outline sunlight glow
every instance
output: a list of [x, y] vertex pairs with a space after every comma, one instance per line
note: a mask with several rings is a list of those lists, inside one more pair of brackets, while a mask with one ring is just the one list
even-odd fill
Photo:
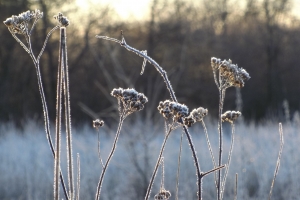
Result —
[[129, 18], [138, 20], [143, 19], [147, 17], [149, 13], [150, 0], [100, 0], [102, 1], [96, 0], [88, 0], [90, 1], [84, 0], [77, 0], [77, 5], [83, 9], [87, 9], [88, 7], [87, 2], [91, 2], [94, 4], [99, 4], [108, 5], [113, 8], [120, 17], [124, 19], [129, 19]]

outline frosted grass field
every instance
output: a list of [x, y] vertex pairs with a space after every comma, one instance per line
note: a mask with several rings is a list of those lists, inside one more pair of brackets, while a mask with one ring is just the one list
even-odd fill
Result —
[[[9, 125], [2, 125], [0, 129], [1, 133], [0, 142], [0, 199], [5, 200], [20, 199], [53, 199], [53, 158], [48, 145], [43, 127], [38, 127], [34, 122], [29, 122], [23, 131], [18, 130], [14, 127]], [[107, 173], [103, 187], [103, 199], [143, 199], [163, 138], [163, 126], [158, 125], [154, 126], [148, 123], [136, 122], [131, 125], [125, 122], [118, 146]], [[235, 183], [235, 173], [238, 173], [238, 199], [267, 199], [269, 192], [279, 149], [279, 141], [278, 124], [274, 122], [269, 122], [262, 125], [254, 125], [236, 124], [235, 142], [232, 160], [226, 185], [225, 199], [233, 199]], [[299, 199], [300, 193], [300, 158], [299, 154], [300, 148], [300, 123], [295, 121], [283, 125], [285, 143], [280, 167], [273, 191], [273, 199]], [[82, 128], [73, 131], [73, 138], [74, 158], [79, 152], [81, 164], [81, 183], [80, 198], [85, 199], [94, 199], [101, 168], [97, 152], [97, 131], [87, 125]], [[196, 179], [193, 161], [187, 142], [184, 135], [179, 188], [179, 199], [196, 199]], [[165, 188], [171, 191], [173, 200], [175, 196], [177, 163], [180, 137], [183, 130], [179, 129], [170, 135], [164, 154], [165, 160]], [[199, 123], [190, 129], [194, 141], [202, 170], [206, 171], [211, 169], [212, 165], [203, 131]], [[105, 161], [111, 147], [115, 126], [111, 130], [100, 128], [101, 155]], [[216, 195], [213, 174], [204, 178], [203, 199], [215, 199]], [[217, 154], [218, 137], [215, 123], [206, 121], [209, 135], [215, 155]], [[230, 142], [230, 127], [224, 126], [224, 159], [226, 159]], [[157, 191], [160, 183], [161, 178], [160, 171], [156, 177], [151, 199]], [[63, 157], [62, 169], [66, 178], [65, 149], [62, 149]], [[75, 172], [78, 166], [74, 166]]]

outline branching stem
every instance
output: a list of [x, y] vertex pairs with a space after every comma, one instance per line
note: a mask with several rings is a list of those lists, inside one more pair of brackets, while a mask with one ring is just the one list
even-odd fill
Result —
[[[97, 34], [96, 38], [107, 40], [115, 42], [119, 44], [123, 47], [127, 49], [127, 50], [135, 53], [139, 56], [145, 59], [151, 64], [155, 67], [162, 77], [166, 85], [171, 97], [172, 101], [177, 102], [178, 102], [176, 98], [175, 93], [167, 76], [166, 70], [165, 72], [162, 67], [157, 64], [153, 59], [141, 51], [138, 50], [128, 45], [125, 40], [123, 36], [121, 41], [114, 38], [112, 38], [105, 36], [98, 36]], [[197, 185], [198, 183], [198, 199], [200, 200], [201, 189], [200, 178], [200, 167], [196, 153], [194, 146], [192, 142], [191, 136], [186, 126], [183, 126], [183, 129], [186, 135], [191, 149], [195, 164], [196, 168], [197, 180], [198, 180]]]

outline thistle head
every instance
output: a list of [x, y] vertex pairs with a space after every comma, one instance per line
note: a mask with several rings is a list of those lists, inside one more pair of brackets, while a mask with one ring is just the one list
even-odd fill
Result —
[[194, 109], [192, 110], [188, 117], [184, 118], [184, 124], [189, 127], [193, 125], [194, 123], [202, 121], [204, 117], [208, 114], [208, 110], [203, 108], [204, 107], [200, 107], [196, 109]]
[[122, 102], [123, 108], [129, 113], [142, 110], [144, 107], [145, 103], [149, 102], [148, 101], [147, 97], [143, 94], [142, 93], [138, 93], [135, 89], [131, 88], [131, 89], [116, 88], [112, 90], [111, 95], [115, 97], [121, 102]]
[[237, 111], [226, 111], [225, 113], [221, 115], [222, 122], [225, 122], [226, 121], [230, 123], [234, 123], [235, 120], [240, 116], [241, 116], [241, 112]]
[[171, 195], [170, 191], [164, 190], [166, 189], [161, 189], [159, 193], [154, 196], [154, 199], [157, 200], [168, 200], [171, 196]]

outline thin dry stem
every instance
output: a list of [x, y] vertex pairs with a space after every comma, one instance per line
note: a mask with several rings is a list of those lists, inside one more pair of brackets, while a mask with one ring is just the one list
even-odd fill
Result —
[[69, 80], [69, 76], [67, 60], [67, 51], [66, 32], [66, 28], [61, 26], [60, 31], [64, 37], [61, 38], [62, 52], [62, 58], [63, 66], [62, 68], [64, 76], [63, 83], [64, 94], [65, 112], [65, 119], [66, 133], [67, 151], [68, 171], [69, 192], [69, 194], [70, 200], [74, 199], [74, 186], [73, 163], [72, 146], [72, 142], [71, 121], [70, 101]]
[[[167, 76], [166, 70], [165, 72], [162, 67], [157, 64], [153, 59], [141, 51], [138, 50], [128, 45], [127, 44], [122, 33], [122, 39], [121, 41], [114, 38], [106, 37], [108, 36], [98, 36], [97, 34], [96, 38], [112, 41], [118, 43], [129, 51], [136, 53], [136, 54], [145, 59], [151, 64], [155, 67], [162, 77], [166, 85], [170, 95], [172, 101], [178, 102], [175, 93]], [[198, 194], [200, 194], [201, 193], [200, 180], [200, 167], [194, 146], [192, 142], [191, 136], [186, 126], [183, 126], [183, 129], [186, 135], [191, 149], [195, 164], [197, 177], [198, 183], [197, 181], [198, 187]], [[200, 199], [199, 195], [198, 195], [198, 199]]]
[[60, 38], [59, 59], [57, 81], [57, 92], [56, 113], [56, 140], [55, 147], [54, 176], [54, 198], [55, 200], [59, 200], [59, 186], [60, 158], [61, 138], [61, 117], [62, 97], [62, 91], [63, 71], [63, 61], [62, 63], [63, 55], [62, 57], [63, 48], [62, 41], [64, 37], [64, 33], [61, 32], [60, 37]]
[[179, 186], [180, 169], [181, 159], [182, 147], [183, 133], [184, 132], [182, 132], [180, 140], [180, 147], [178, 157], [178, 166], [177, 170], [176, 183], [176, 194], [175, 199], [178, 200]]
[[125, 111], [121, 113], [120, 118], [120, 119], [117, 131], [113, 144], [113, 146], [106, 161], [101, 173], [99, 181], [97, 188], [96, 197], [95, 199], [97, 200], [101, 199], [100, 198], [101, 189], [104, 178], [104, 176], [110, 161], [113, 155], [116, 148], [118, 139], [121, 131], [122, 125], [124, 121], [125, 117], [126, 119]]
[[235, 178], [235, 187], [234, 196], [234, 200], [237, 200], [238, 188], [238, 173], [236, 173]]
[[156, 164], [154, 168], [154, 170], [149, 183], [145, 197], [145, 200], [148, 200], [150, 197], [150, 195], [154, 181], [156, 175], [158, 170], [159, 165], [161, 161], [164, 149], [168, 138], [172, 130], [173, 130], [171, 126], [170, 126], [167, 133], [166, 134], [160, 150], [158, 158]]
[[[219, 153], [218, 166], [220, 166], [222, 165], [222, 161], [223, 145], [223, 138], [222, 121], [222, 117], [223, 107], [225, 95], [225, 89], [222, 89], [222, 84], [220, 84], [219, 91], [219, 117], [218, 121], [219, 139]], [[217, 173], [217, 199], [220, 200], [221, 200], [221, 178], [222, 174], [220, 169]], [[220, 80], [222, 79], [220, 78], [219, 78]]]
[[78, 152], [77, 155], [77, 191], [76, 200], [79, 200], [80, 194], [80, 156]]
[[100, 151], [101, 153], [100, 148], [100, 134], [99, 130], [97, 130], [98, 134], [98, 156], [100, 163], [103, 169], [104, 165], [103, 161], [101, 155]]
[[233, 150], [234, 143], [234, 139], [235, 127], [234, 123], [231, 123], [232, 132], [231, 137], [231, 143], [229, 152], [228, 159], [226, 166], [224, 175], [222, 183], [221, 194], [221, 199], [223, 199], [223, 196], [225, 188], [226, 180], [228, 175], [229, 169], [230, 164]]
[[283, 132], [282, 125], [283, 124], [279, 123], [279, 127], [280, 141], [280, 149], [278, 155], [278, 157], [275, 170], [274, 175], [271, 186], [269, 196], [269, 200], [271, 200], [272, 194], [272, 192], [274, 185], [279, 169], [280, 165], [281, 157], [282, 152], [284, 143]]
[[[215, 167], [216, 169], [216, 164], [212, 148], [210, 142], [207, 129], [205, 124], [203, 120], [201, 122], [205, 133], [206, 139], [210, 153], [214, 169]], [[215, 184], [217, 188], [216, 174], [215, 175]]]

